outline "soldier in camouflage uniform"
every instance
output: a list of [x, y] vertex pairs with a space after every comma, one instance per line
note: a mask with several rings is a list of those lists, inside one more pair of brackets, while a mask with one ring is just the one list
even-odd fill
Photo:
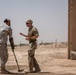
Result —
[[10, 74], [10, 72], [6, 70], [5, 65], [8, 59], [8, 53], [7, 44], [8, 34], [9, 36], [9, 41], [11, 38], [12, 41], [10, 42], [14, 45], [12, 34], [12, 30], [10, 24], [10, 20], [9, 19], [5, 19], [4, 22], [4, 24], [2, 25], [0, 25], [0, 59], [1, 69], [1, 73], [6, 74]]
[[[27, 20], [26, 25], [28, 27], [29, 27], [28, 31], [28, 35], [24, 35], [23, 33], [20, 33], [21, 35], [26, 37], [26, 41], [27, 39], [29, 41], [29, 45], [28, 56], [29, 66], [29, 70], [31, 73], [35, 72], [33, 73], [40, 72], [41, 71], [38, 63], [37, 62], [36, 58], [35, 57], [35, 49], [37, 49], [37, 39], [39, 35], [37, 28], [36, 29], [33, 25], [32, 26], [33, 22], [31, 19]], [[35, 70], [33, 70], [34, 67]]]

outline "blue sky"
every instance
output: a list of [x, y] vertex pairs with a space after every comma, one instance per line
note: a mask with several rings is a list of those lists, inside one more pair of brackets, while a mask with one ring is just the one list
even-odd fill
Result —
[[19, 33], [19, 32], [23, 32], [23, 33], [27, 34], [27, 32], [28, 28], [26, 27], [25, 23], [28, 19], [32, 19], [34, 23], [33, 24], [34, 26], [38, 28], [39, 32], [39, 36], [40, 35], [38, 39], [38, 42], [41, 42], [41, 40], [44, 42], [54, 42], [56, 38], [59, 42], [66, 41], [68, 40], [68, 0], [0, 0], [0, 24], [3, 24], [4, 19], [7, 18], [11, 20], [11, 24], [13, 31], [13, 35], [15, 42], [15, 44], [19, 44], [21, 40], [21, 43], [27, 43], [27, 42], [24, 37], [20, 36]]

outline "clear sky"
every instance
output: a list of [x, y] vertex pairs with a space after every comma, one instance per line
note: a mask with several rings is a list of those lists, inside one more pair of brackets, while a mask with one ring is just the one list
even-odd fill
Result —
[[39, 36], [40, 35], [38, 39], [38, 42], [41, 42], [41, 40], [44, 42], [55, 42], [55, 38], [56, 39], [60, 42], [65, 41], [65, 43], [68, 39], [68, 0], [0, 0], [0, 24], [3, 24], [4, 19], [7, 18], [11, 20], [11, 24], [13, 31], [13, 35], [15, 42], [15, 44], [19, 44], [21, 40], [21, 43], [27, 43], [27, 42], [24, 37], [20, 36], [19, 33], [20, 32], [27, 34], [27, 32], [28, 28], [27, 28], [25, 23], [28, 19], [32, 19], [34, 23], [33, 24], [34, 26], [38, 28], [39, 32]]

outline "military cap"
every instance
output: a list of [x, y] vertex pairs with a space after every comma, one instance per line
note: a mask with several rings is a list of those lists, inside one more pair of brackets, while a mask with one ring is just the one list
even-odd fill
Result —
[[25, 22], [27, 23], [32, 23], [34, 22], [30, 19]]
[[10, 22], [10, 20], [9, 19], [5, 19], [4, 22]]

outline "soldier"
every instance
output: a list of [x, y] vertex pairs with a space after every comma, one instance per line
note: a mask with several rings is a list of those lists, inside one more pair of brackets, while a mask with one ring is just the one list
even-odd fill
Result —
[[4, 74], [10, 74], [10, 72], [6, 70], [5, 65], [7, 63], [8, 59], [8, 55], [7, 42], [7, 40], [9, 35], [9, 40], [10, 42], [13, 46], [14, 49], [14, 44], [12, 35], [11, 22], [9, 19], [5, 19], [4, 22], [4, 24], [2, 25], [0, 25], [0, 57], [1, 61], [0, 59], [1, 64], [0, 62], [1, 66], [1, 73]]
[[[28, 55], [29, 67], [29, 71], [32, 73], [40, 72], [41, 71], [38, 63], [37, 62], [36, 58], [35, 57], [35, 49], [37, 49], [37, 39], [39, 35], [37, 28], [36, 29], [33, 25], [32, 26], [33, 22], [31, 19], [27, 20], [26, 25], [28, 28], [28, 35], [26, 35], [22, 33], [19, 34], [26, 37], [26, 40], [30, 41], [29, 42], [29, 46]], [[34, 67], [35, 70], [33, 70]]]

